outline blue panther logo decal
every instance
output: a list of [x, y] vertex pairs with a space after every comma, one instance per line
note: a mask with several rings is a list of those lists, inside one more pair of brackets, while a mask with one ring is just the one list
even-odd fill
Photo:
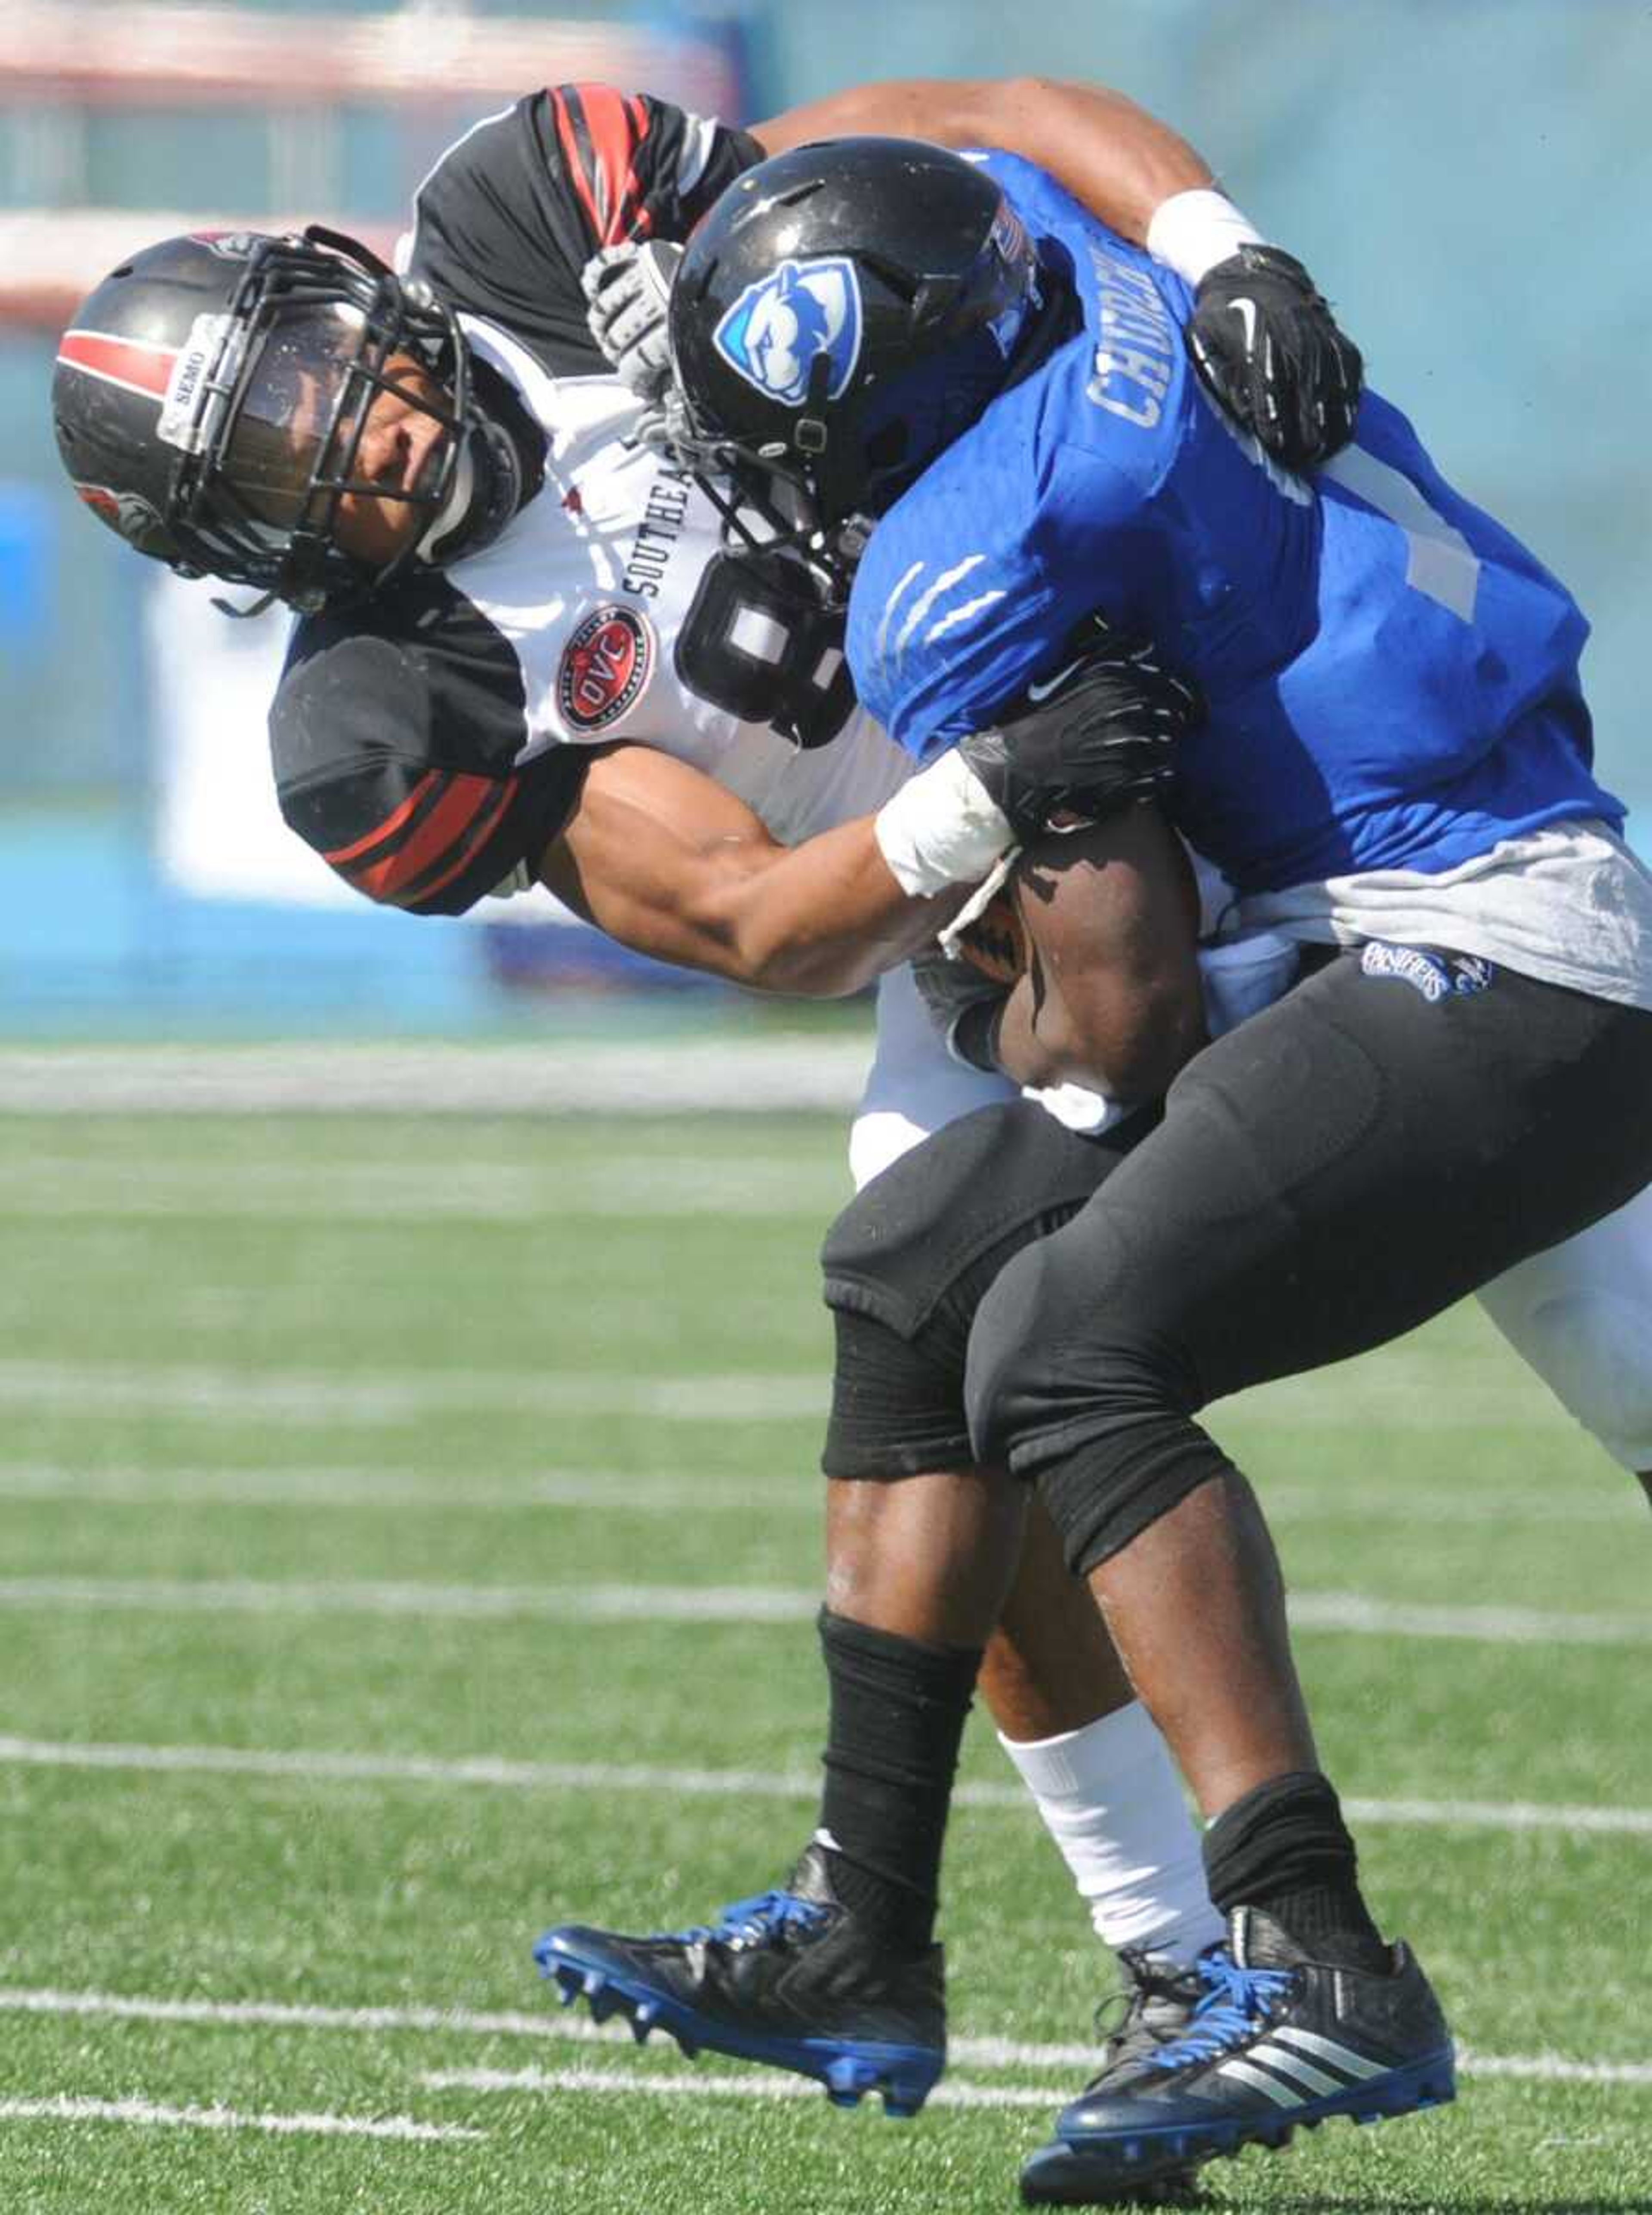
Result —
[[747, 287], [721, 319], [713, 335], [716, 349], [740, 375], [768, 397], [794, 406], [806, 399], [814, 359], [824, 353], [832, 364], [826, 398], [833, 401], [844, 392], [853, 376], [861, 347], [863, 322], [862, 301], [855, 266], [845, 257], [831, 257], [807, 261], [785, 261], [778, 269]]

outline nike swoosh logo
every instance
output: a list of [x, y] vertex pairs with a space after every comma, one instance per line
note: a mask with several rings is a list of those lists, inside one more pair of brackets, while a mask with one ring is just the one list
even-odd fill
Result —
[[1257, 319], [1256, 304], [1248, 297], [1238, 297], [1229, 304], [1232, 311], [1240, 316], [1244, 327], [1244, 342], [1247, 351], [1254, 350]]
[[1054, 677], [1041, 683], [1029, 682], [1026, 690], [1026, 696], [1030, 703], [1038, 704], [1062, 686], [1084, 664], [1081, 658], [1068, 664]]

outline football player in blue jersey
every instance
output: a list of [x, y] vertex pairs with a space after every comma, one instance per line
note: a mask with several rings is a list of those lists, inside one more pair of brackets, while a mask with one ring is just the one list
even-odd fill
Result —
[[[1096, 2197], [1336, 2114], [1374, 2120], [1452, 2096], [1451, 2040], [1421, 1968], [1373, 1922], [1293, 1669], [1273, 1543], [1247, 1482], [1193, 1419], [1208, 1400], [1375, 1346], [1618, 1209], [1652, 1180], [1652, 880], [1621, 841], [1622, 807], [1596, 782], [1576, 664], [1588, 627], [1568, 592], [1518, 541], [1447, 483], [1398, 409], [1367, 392], [1354, 444], [1311, 476], [1289, 471], [1210, 404], [1194, 365], [1212, 320], [1249, 345], [1280, 268], [1223, 231], [1223, 208], [1181, 207], [1180, 276], [1114, 236], [1025, 162], [869, 141], [783, 155], [735, 183], [688, 248], [671, 297], [674, 435], [767, 502], [771, 533], [833, 567], [849, 594], [849, 653], [861, 696], [930, 771], [884, 806], [877, 836], [894, 876], [918, 896], [980, 878], [1011, 831], [1031, 839], [1097, 813], [1096, 759], [1119, 746], [1118, 804], [1139, 814], [1144, 739], [1091, 709], [1084, 672], [1096, 620], [1151, 639], [1203, 704], [1176, 721], [1160, 787], [1175, 819], [1234, 887], [1234, 921], [1299, 942], [1303, 980], [1274, 1008], [1199, 1052], [1137, 1128], [1099, 1150], [995, 1108], [944, 1131], [866, 1188], [827, 1242], [840, 1355], [827, 1471], [855, 1495], [831, 1604], [852, 1617], [832, 1648], [826, 1847], [857, 1872], [857, 1912], [899, 1926], [901, 1889], [935, 1869], [960, 1721], [1016, 1506], [995, 1470], [1032, 1482], [1207, 1816], [1206, 1871], [1229, 1942], [1201, 1960], [1198, 2009], [1183, 2035], [1139, 2048], [1071, 2107], [1024, 2181], [1029, 2198]], [[841, 1902], [808, 1881], [743, 1905], [723, 1934], [733, 2020], [743, 1993], [752, 2052], [808, 2044], [807, 1950], [844, 1953]], [[546, 1964], [670, 2019], [682, 1988], [670, 1960], [577, 1933], [552, 1939]], [[975, 1044], [1001, 1056], [1022, 1003], [1061, 971], [1029, 969]], [[844, 2094], [904, 2065], [892, 2044], [844, 2064]], [[968, 1403], [967, 1472], [938, 1412], [961, 1381]], [[988, 305], [961, 338], [948, 313], [969, 285]], [[1061, 776], [1081, 757], [1090, 767], [1063, 811]]]

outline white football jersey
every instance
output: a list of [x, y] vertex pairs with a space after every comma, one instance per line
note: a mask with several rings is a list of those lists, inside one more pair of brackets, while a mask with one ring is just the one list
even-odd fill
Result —
[[[758, 580], [742, 598], [740, 565], [723, 554], [722, 518], [698, 484], [655, 451], [633, 443], [642, 406], [617, 378], [552, 378], [505, 332], [466, 318], [473, 348], [508, 377], [547, 431], [549, 444], [545, 489], [491, 547], [452, 568], [450, 577], [508, 642], [522, 669], [525, 698], [522, 760], [548, 747], [628, 740], [658, 747], [711, 776], [752, 807], [776, 838], [789, 844], [879, 806], [914, 766], [855, 703], [835, 624], [801, 639], [761, 598]], [[808, 664], [792, 678], [817, 717], [815, 737], [801, 744], [741, 708], [773, 701], [783, 667], [801, 647]], [[720, 560], [732, 574], [713, 607], [706, 588], [709, 572]], [[715, 655], [729, 664], [722, 702], [694, 684], [716, 683]]]
[[857, 708], [843, 653], [842, 621], [726, 543], [717, 507], [684, 471], [635, 441], [642, 406], [604, 365], [586, 328], [580, 272], [592, 250], [624, 237], [683, 234], [758, 150], [754, 142], [655, 101], [599, 87], [566, 87], [534, 95], [466, 133], [421, 185], [406, 258], [409, 273], [439, 288], [459, 311], [484, 402], [519, 451], [528, 495], [496, 537], [441, 566], [418, 562], [360, 602], [300, 621], [271, 714], [277, 792], [286, 819], [351, 883], [373, 899], [423, 913], [459, 913], [486, 894], [525, 884], [574, 806], [589, 749], [623, 740], [660, 748], [718, 780], [788, 844], [875, 807], [910, 774], [911, 764]]

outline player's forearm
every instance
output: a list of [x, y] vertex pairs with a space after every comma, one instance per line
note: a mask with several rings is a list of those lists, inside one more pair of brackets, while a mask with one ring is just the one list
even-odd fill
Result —
[[869, 819], [844, 825], [793, 848], [782, 847], [755, 826], [720, 838], [681, 832], [643, 812], [611, 806], [587, 810], [544, 859], [541, 878], [559, 898], [617, 942], [660, 961], [704, 971], [758, 991], [832, 997], [855, 991], [932, 938], [961, 904], [961, 892], [916, 899], [904, 892], [883, 858]]
[[911, 80], [860, 87], [794, 110], [754, 128], [754, 136], [771, 153], [817, 138], [859, 134], [915, 137], [954, 147], [991, 145], [1035, 161], [1120, 235], [1145, 244], [1149, 220], [1161, 203], [1179, 192], [1210, 186], [1213, 172], [1182, 137], [1122, 95], [1108, 89], [1028, 77], [1000, 80]]
[[711, 891], [702, 912], [727, 960], [722, 973], [758, 989], [812, 997], [837, 997], [857, 991], [933, 939], [961, 903], [961, 891], [916, 899], [901, 890], [880, 850], [869, 819], [862, 819], [820, 835], [794, 849], [781, 850], [761, 868], [728, 879]]

